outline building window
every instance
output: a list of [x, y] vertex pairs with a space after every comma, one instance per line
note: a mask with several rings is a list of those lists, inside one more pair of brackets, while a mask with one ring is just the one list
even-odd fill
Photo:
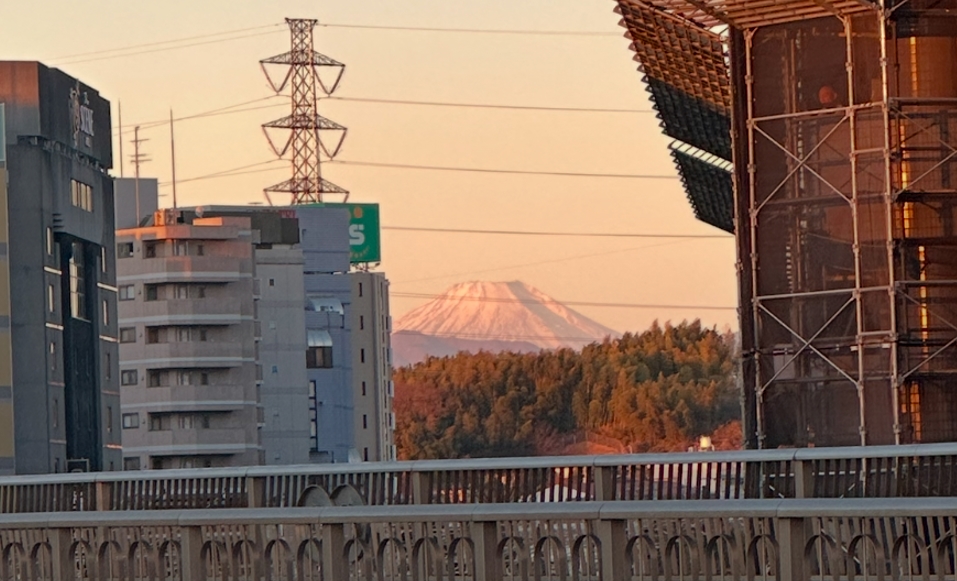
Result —
[[124, 285], [119, 287], [118, 291], [118, 296], [120, 301], [133, 300], [135, 297], [135, 285]]
[[270, 287], [274, 287], [275, 285], [275, 279], [271, 278], [270, 278], [268, 283]]
[[194, 416], [190, 415], [180, 415], [178, 418], [178, 425], [179, 429], [194, 429]]
[[202, 342], [206, 342], [208, 339], [208, 333], [207, 329], [199, 329], [199, 341]]
[[363, 296], [363, 284], [364, 283], [360, 282], [358, 284], [358, 296], [361, 297]]
[[204, 286], [198, 286], [196, 290], [196, 294], [197, 298], [205, 298], [206, 296], [206, 287]]
[[111, 353], [107, 352], [105, 354], [105, 380], [110, 381], [112, 376], [111, 365], [112, 360]]
[[136, 327], [127, 327], [119, 329], [119, 335], [120, 343], [136, 343]]
[[108, 259], [106, 249], [105, 247], [100, 247], [100, 256], [101, 272], [104, 274], [108, 272]]
[[146, 296], [145, 300], [149, 301], [153, 301], [158, 300], [158, 290], [156, 285], [149, 285], [145, 287], [145, 292]]
[[55, 313], [56, 309], [55, 308], [55, 288], [52, 284], [48, 286], [47, 298], [48, 300], [48, 311], [51, 313]]
[[109, 435], [113, 432], [113, 422], [112, 407], [107, 405], [106, 422], [106, 430]]
[[133, 246], [134, 246], [132, 242], [122, 242], [117, 244], [117, 259], [125, 258], [133, 257]]
[[189, 254], [189, 250], [188, 241], [178, 240], [173, 242], [173, 252], [174, 256], [186, 256]]
[[144, 243], [143, 247], [144, 249], [144, 258], [155, 258], [157, 255], [156, 249], [157, 247], [157, 242], [150, 242], [148, 243]]
[[207, 372], [204, 372], [200, 373], [200, 385], [209, 385], [209, 375]]
[[163, 382], [163, 372], [156, 370], [150, 370], [148, 373], [148, 387], [158, 387], [162, 386]]
[[84, 254], [82, 245], [75, 242], [72, 246], [72, 253], [69, 262], [70, 296], [71, 314], [73, 318], [88, 320], [86, 300], [86, 278]]
[[71, 180], [71, 199], [72, 205], [88, 212], [93, 212], [93, 201], [92, 188], [91, 186], [75, 180]]
[[163, 417], [158, 414], [149, 414], [149, 431], [160, 431], [164, 430], [164, 426]]
[[52, 341], [49, 344], [49, 356], [51, 369], [55, 370], [57, 366], [56, 351], [56, 343]]
[[54, 234], [52, 227], [46, 227], [46, 251], [49, 256], [54, 256], [55, 245]]
[[361, 316], [360, 314], [359, 321], [359, 326], [360, 330], [363, 330], [364, 328], [364, 316]]
[[367, 394], [367, 385], [365, 381], [361, 381], [361, 392], [362, 396], [366, 396]]
[[59, 408], [58, 399], [54, 397], [53, 401], [52, 420], [53, 428], [56, 429], [59, 427]]
[[332, 353], [332, 346], [320, 346], [318, 347], [309, 347], [306, 354], [307, 368], [311, 369], [326, 368], [333, 368]]
[[138, 377], [137, 370], [123, 370], [121, 373], [121, 385], [136, 385], [138, 382]]
[[364, 447], [364, 461], [368, 462], [369, 460], [369, 451], [368, 447]]
[[363, 414], [362, 419], [362, 423], [363, 429], [368, 429], [368, 423], [367, 414]]
[[198, 244], [196, 248], [196, 252], [197, 256], [204, 256], [205, 252], [204, 251], [204, 245], [202, 244]]
[[102, 318], [104, 326], [109, 326], [110, 322], [109, 309], [109, 302], [105, 298], [102, 302]]
[[140, 419], [138, 413], [128, 413], [122, 415], [122, 425], [123, 429], [135, 429], [139, 428], [140, 424]]
[[366, 349], [362, 348], [360, 350], [360, 361], [361, 363], [365, 363], [365, 350]]
[[317, 397], [317, 386], [316, 381], [313, 380], [309, 382], [309, 406], [310, 427], [311, 449], [316, 450], [318, 447], [318, 428], [317, 424], [318, 420]]
[[124, 458], [123, 465], [123, 470], [140, 470], [140, 457], [128, 457]]

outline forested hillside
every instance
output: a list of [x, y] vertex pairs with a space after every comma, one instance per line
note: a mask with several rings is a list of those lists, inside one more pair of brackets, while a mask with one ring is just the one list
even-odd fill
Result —
[[396, 442], [401, 459], [513, 456], [560, 453], [563, 443], [588, 435], [620, 442], [623, 448], [634, 452], [687, 450], [702, 435], [714, 435], [716, 445], [726, 448], [740, 446], [739, 399], [734, 376], [734, 338], [704, 327], [697, 321], [676, 326], [655, 324], [645, 332], [589, 345], [578, 351], [563, 349], [530, 354], [504, 353], [482, 353], [430, 359], [395, 371]]

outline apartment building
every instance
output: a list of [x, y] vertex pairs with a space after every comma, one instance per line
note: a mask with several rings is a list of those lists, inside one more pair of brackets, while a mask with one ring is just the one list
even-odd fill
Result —
[[119, 299], [120, 372], [124, 469], [156, 469], [258, 465], [265, 462], [260, 433], [263, 417], [259, 393], [262, 376], [258, 353], [260, 331], [257, 321], [258, 290], [255, 280], [254, 240], [249, 217], [197, 217], [187, 223], [177, 211], [158, 211], [152, 226], [117, 231], [117, 280]]
[[351, 285], [351, 321], [353, 349], [354, 419], [356, 439], [355, 446], [365, 461], [391, 461], [396, 459], [394, 440], [395, 416], [393, 409], [393, 383], [391, 377], [392, 364], [391, 343], [391, 318], [389, 308], [388, 280], [382, 272], [357, 271], [349, 274]]
[[119, 469], [121, 464], [119, 417], [118, 361], [112, 182], [108, 172], [112, 165], [110, 104], [94, 89], [61, 71], [36, 62], [0, 62], [0, 475]]

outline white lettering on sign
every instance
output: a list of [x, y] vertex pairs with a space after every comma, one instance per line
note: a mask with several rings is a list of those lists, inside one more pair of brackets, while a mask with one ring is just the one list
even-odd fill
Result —
[[366, 238], [364, 231], [364, 225], [360, 224], [351, 224], [349, 228], [350, 246], [360, 246], [365, 244]]
[[88, 147], [92, 147], [92, 138], [95, 134], [93, 109], [89, 107], [89, 99], [87, 91], [82, 91], [78, 81], [76, 85], [70, 92], [70, 109], [73, 133], [73, 143], [76, 148], [80, 142], [80, 133], [84, 136], [83, 143]]

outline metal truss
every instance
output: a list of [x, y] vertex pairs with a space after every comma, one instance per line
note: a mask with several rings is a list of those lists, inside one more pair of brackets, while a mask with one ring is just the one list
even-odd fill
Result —
[[[330, 159], [334, 158], [340, 150], [347, 131], [345, 127], [318, 114], [319, 90], [330, 96], [340, 84], [345, 65], [315, 51], [313, 47], [313, 30], [318, 20], [286, 18], [291, 34], [291, 47], [289, 52], [259, 61], [271, 88], [278, 93], [290, 86], [291, 114], [263, 125], [263, 131], [274, 153], [281, 158], [289, 154], [293, 177], [263, 190], [271, 204], [270, 192], [290, 193], [292, 205], [323, 202], [323, 194], [338, 194], [348, 199], [348, 191], [324, 179], [321, 170], [323, 155]], [[279, 65], [289, 67], [278, 84], [270, 75], [266, 65]], [[318, 67], [327, 67], [337, 71], [334, 80], [327, 85], [318, 72]], [[280, 147], [269, 130], [285, 130], [290, 133]], [[329, 133], [337, 135], [333, 145], [328, 146], [322, 136]]]

